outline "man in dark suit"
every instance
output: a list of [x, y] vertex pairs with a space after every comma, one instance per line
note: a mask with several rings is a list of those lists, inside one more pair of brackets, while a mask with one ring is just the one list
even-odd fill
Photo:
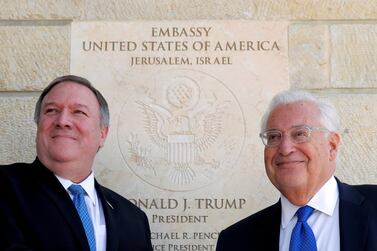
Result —
[[70, 75], [56, 78], [45, 88], [36, 104], [35, 115], [35, 120], [37, 124], [37, 158], [32, 164], [20, 163], [0, 167], [0, 250], [20, 250], [57, 251], [61, 250], [78, 251], [152, 250], [149, 225], [146, 215], [139, 209], [127, 200], [114, 192], [102, 186], [95, 180], [92, 167], [96, 153], [104, 144], [108, 132], [109, 120], [109, 113], [107, 104], [100, 92], [93, 87], [88, 80], [77, 76]]
[[235, 250], [239, 251], [246, 250], [297, 250], [346, 251], [377, 250], [377, 186], [367, 185], [352, 186], [342, 183], [333, 176], [336, 165], [336, 160], [340, 137], [337, 132], [339, 127], [339, 120], [334, 106], [303, 91], [286, 91], [275, 96], [262, 120], [262, 131], [260, 135], [265, 146], [264, 154], [266, 173], [272, 183], [281, 193], [280, 200], [275, 204], [240, 221], [220, 232], [216, 251]]

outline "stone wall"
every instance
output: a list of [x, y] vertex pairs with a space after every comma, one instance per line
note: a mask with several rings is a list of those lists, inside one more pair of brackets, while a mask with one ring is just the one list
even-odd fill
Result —
[[377, 172], [375, 166], [377, 162], [377, 139], [376, 135], [377, 107], [377, 24], [377, 2], [364, 0], [308, 0], [302, 1], [284, 0], [164, 0], [160, 1], [144, 0], [111, 1], [97, 0], [58, 0], [54, 1], [34, 0], [0, 0], [0, 163], [4, 164], [19, 161], [32, 161], [35, 155], [35, 126], [32, 120], [34, 104], [42, 88], [50, 81], [57, 76], [69, 73], [70, 57], [70, 30], [72, 21], [85, 20], [112, 20], [121, 21], [154, 20], [189, 20], [193, 19], [224, 20], [289, 21], [289, 71], [291, 88], [301, 88], [309, 90], [334, 102], [339, 109], [344, 129], [342, 145], [337, 174], [340, 178], [351, 183], [377, 183]]

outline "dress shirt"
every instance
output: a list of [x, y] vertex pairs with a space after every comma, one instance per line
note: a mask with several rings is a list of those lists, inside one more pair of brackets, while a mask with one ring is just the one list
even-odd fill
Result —
[[85, 196], [84, 196], [89, 215], [92, 221], [95, 234], [96, 244], [96, 251], [106, 251], [106, 226], [104, 214], [101, 201], [98, 197], [95, 187], [94, 182], [94, 173], [92, 172], [85, 180], [78, 184], [71, 181], [55, 175], [59, 181], [63, 186], [71, 198], [73, 200], [73, 196], [68, 189], [72, 184], [81, 185], [86, 192]]
[[[316, 239], [318, 251], [340, 251], [339, 209], [339, 193], [337, 183], [333, 175], [313, 197], [308, 203], [308, 205], [315, 209], [313, 213], [309, 218], [307, 222], [312, 229]], [[297, 217], [294, 213], [301, 207], [291, 204], [285, 196], [281, 195], [281, 200], [282, 210], [280, 231], [279, 248], [280, 251], [285, 251], [289, 250], [290, 239], [292, 231], [297, 221]]]

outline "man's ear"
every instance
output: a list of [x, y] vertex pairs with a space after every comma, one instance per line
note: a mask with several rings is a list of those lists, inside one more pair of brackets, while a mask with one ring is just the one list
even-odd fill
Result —
[[329, 138], [329, 144], [330, 148], [329, 151], [330, 161], [334, 161], [336, 158], [338, 149], [340, 142], [341, 137], [340, 136], [337, 132], [330, 132]]
[[101, 133], [100, 138], [100, 148], [103, 147], [108, 134], [109, 128], [110, 127], [102, 127], [101, 130], [100, 135]]

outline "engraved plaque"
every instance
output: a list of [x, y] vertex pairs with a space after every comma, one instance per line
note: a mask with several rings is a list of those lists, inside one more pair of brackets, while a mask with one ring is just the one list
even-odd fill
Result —
[[[210, 184], [225, 175], [235, 165], [243, 146], [245, 135], [245, 127], [244, 118], [241, 107], [233, 93], [219, 80], [203, 72], [196, 70], [180, 70], [176, 69], [162, 72], [152, 77], [142, 92], [134, 91], [134, 95], [127, 100], [122, 105], [117, 127], [117, 134], [118, 144], [124, 160], [128, 167], [142, 180], [158, 188], [175, 191], [194, 190]], [[131, 127], [128, 122], [129, 117], [138, 122]], [[225, 133], [234, 130], [239, 131], [240, 133], [229, 135]], [[235, 120], [241, 122], [235, 124]]]
[[276, 200], [276, 193], [265, 177], [263, 163], [263, 146], [258, 137], [260, 119], [271, 97], [277, 92], [288, 88], [287, 35], [287, 22], [215, 21], [175, 21], [141, 22], [73, 22], [72, 27], [71, 73], [87, 77], [104, 95], [109, 103], [111, 116], [110, 131], [105, 147], [99, 151], [95, 164], [96, 177], [100, 182], [125, 196], [147, 213], [150, 223], [154, 250], [214, 250], [219, 231], [227, 226]]

